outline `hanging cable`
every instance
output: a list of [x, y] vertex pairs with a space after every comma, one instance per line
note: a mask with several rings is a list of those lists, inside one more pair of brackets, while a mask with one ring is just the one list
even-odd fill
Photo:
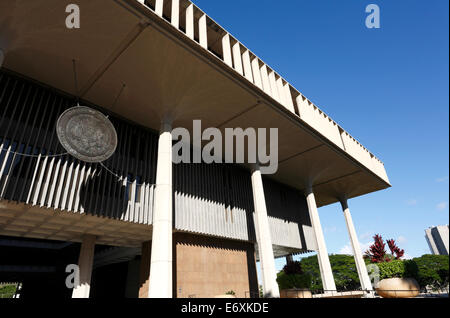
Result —
[[76, 60], [74, 59], [72, 59], [73, 65], [74, 84], [75, 90], [75, 94], [77, 102], [77, 106], [80, 106], [79, 101], [80, 101], [78, 89], [78, 83], [76, 67]]
[[115, 106], [120, 97], [124, 90], [126, 86], [125, 82], [124, 84], [123, 82], [121, 89], [118, 94], [112, 105], [110, 110], [112, 110]]
[[[101, 162], [99, 162], [100, 166], [102, 167], [109, 173], [115, 177], [116, 177], [119, 182], [123, 181], [124, 179], [128, 179], [121, 176], [119, 176], [119, 175], [115, 173]], [[136, 186], [148, 185], [153, 186], [157, 184], [141, 183], [136, 183]], [[133, 184], [135, 183], [127, 180], [125, 180], [125, 181], [129, 184]]]
[[52, 154], [54, 155], [47, 154], [49, 155], [41, 154], [37, 154], [37, 155], [21, 153], [9, 150], [5, 148], [4, 149], [0, 149], [0, 153], [1, 152], [5, 151], [10, 153], [11, 154], [18, 155], [26, 157], [55, 157], [64, 156], [68, 154], [67, 152], [59, 154]]

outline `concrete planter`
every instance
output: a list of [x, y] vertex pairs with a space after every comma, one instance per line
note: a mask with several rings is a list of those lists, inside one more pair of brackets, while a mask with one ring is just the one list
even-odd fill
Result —
[[417, 297], [420, 291], [420, 287], [416, 280], [412, 278], [390, 278], [388, 279], [384, 279], [380, 281], [376, 287], [376, 290], [379, 295], [384, 298], [410, 298]]
[[284, 290], [280, 290], [280, 298], [312, 298], [312, 293], [310, 290], [306, 289], [282, 289]]
[[226, 294], [222, 295], [217, 295], [213, 297], [215, 298], [236, 298], [236, 296], [234, 295], [229, 295]]

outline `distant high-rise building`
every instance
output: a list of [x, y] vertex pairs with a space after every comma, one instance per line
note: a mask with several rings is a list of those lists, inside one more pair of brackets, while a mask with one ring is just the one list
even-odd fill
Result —
[[431, 227], [425, 230], [426, 234], [425, 237], [432, 253], [432, 254], [437, 255], [449, 255], [449, 225], [440, 225], [442, 226]]

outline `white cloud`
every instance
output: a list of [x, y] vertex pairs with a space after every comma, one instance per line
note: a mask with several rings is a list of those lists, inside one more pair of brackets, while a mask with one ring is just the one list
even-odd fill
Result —
[[449, 180], [449, 177], [447, 176], [445, 177], [438, 178], [437, 177], [436, 182], [441, 183], [445, 182]]
[[[339, 254], [352, 255], [353, 255], [353, 249], [350, 243], [349, 243], [343, 247], [339, 250]], [[360, 242], [361, 253], [362, 251], [363, 255], [367, 249], [368, 250], [370, 246], [371, 244], [372, 246], [372, 242], [362, 243]]]
[[446, 209], [448, 206], [448, 202], [444, 201], [445, 202], [439, 202], [441, 203], [437, 204], [436, 208], [441, 211]]
[[413, 258], [412, 256], [406, 253], [405, 253], [401, 259], [409, 260]]
[[367, 232], [365, 233], [360, 235], [359, 238], [360, 240], [364, 240], [371, 239], [373, 235], [372, 232]]
[[415, 199], [410, 199], [406, 201], [406, 204], [410, 206], [414, 206], [417, 205], [418, 201]]
[[397, 242], [400, 243], [406, 243], [407, 241], [407, 240], [404, 236], [400, 236], [397, 238]]
[[353, 251], [349, 243], [348, 245], [346, 245], [340, 249], [339, 254], [352, 255], [353, 255]]
[[366, 243], [360, 243], [360, 246], [363, 253], [368, 250], [373, 243], [374, 242], [368, 242]]

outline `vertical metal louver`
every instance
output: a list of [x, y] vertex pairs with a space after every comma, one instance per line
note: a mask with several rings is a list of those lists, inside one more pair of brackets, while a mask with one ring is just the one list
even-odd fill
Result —
[[99, 164], [85, 163], [68, 155], [56, 156], [65, 152], [57, 138], [55, 128], [58, 117], [67, 109], [75, 105], [76, 100], [5, 72], [0, 72], [0, 199], [31, 204], [42, 207], [58, 209], [145, 224], [151, 224], [156, 165], [157, 135], [147, 130], [110, 115], [110, 119], [117, 130], [118, 138], [118, 146], [115, 154], [103, 164], [120, 178], [107, 171]]
[[264, 177], [264, 190], [271, 233], [272, 243], [280, 246], [296, 248], [301, 248], [304, 250], [315, 250], [316, 246], [305, 196], [297, 190]]
[[255, 241], [255, 236], [253, 220], [253, 202], [252, 191], [249, 173], [232, 165], [220, 164], [179, 164], [174, 166], [174, 198], [175, 228], [179, 230], [249, 241]]

